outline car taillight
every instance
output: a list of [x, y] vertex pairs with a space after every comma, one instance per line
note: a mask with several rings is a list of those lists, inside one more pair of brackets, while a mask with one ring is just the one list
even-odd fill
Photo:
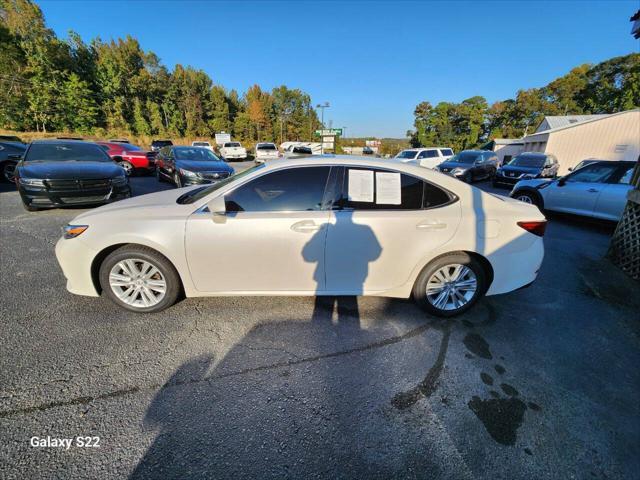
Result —
[[540, 237], [544, 236], [545, 231], [547, 223], [546, 221], [523, 221], [521, 222], [517, 222], [517, 225], [529, 232]]

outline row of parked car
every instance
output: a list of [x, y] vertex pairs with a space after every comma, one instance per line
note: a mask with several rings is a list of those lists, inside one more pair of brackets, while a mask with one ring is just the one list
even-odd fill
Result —
[[490, 179], [494, 187], [504, 187], [511, 188], [510, 196], [526, 203], [534, 204], [542, 210], [556, 211], [607, 220], [619, 221], [626, 203], [627, 192], [632, 188], [630, 182], [636, 162], [589, 159], [580, 162], [566, 175], [558, 178], [559, 162], [553, 154], [534, 152], [521, 153], [502, 165], [494, 151], [466, 150], [456, 154], [448, 148], [405, 149], [396, 156], [396, 160], [436, 170], [469, 183], [479, 180]]

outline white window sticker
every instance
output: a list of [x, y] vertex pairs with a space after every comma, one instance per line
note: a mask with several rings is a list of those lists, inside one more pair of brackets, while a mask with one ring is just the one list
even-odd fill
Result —
[[348, 172], [348, 197], [349, 201], [360, 202], [374, 202], [374, 185], [373, 180], [374, 172], [371, 170], [350, 170]]
[[384, 172], [376, 172], [376, 203], [378, 204], [401, 205], [401, 178], [400, 173]]

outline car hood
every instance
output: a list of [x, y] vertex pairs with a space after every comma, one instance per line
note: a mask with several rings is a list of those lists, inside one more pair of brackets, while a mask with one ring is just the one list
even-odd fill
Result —
[[232, 168], [224, 162], [209, 161], [176, 160], [176, 168], [181, 168], [185, 170], [196, 172], [233, 172]]
[[523, 174], [538, 174], [543, 169], [540, 167], [534, 167], [514, 166], [506, 165], [501, 167], [503, 172], [513, 172]]
[[21, 177], [45, 179], [91, 179], [110, 178], [123, 175], [125, 171], [114, 162], [98, 162], [54, 161], [48, 162], [28, 162], [22, 163], [19, 167], [18, 173]]
[[457, 162], [450, 162], [446, 161], [439, 164], [438, 168], [445, 168], [450, 169], [459, 168], [463, 170], [466, 170], [474, 166], [472, 165], [474, 164], [468, 164]]
[[[172, 209], [179, 207], [187, 212], [191, 212], [196, 209], [193, 204], [180, 205], [175, 201], [183, 194], [193, 189], [202, 188], [202, 184], [183, 188], [167, 190], [134, 197], [122, 200], [92, 209], [74, 218], [70, 223], [76, 223], [81, 220], [85, 222], [93, 217], [112, 214], [118, 216], [126, 213], [128, 218], [148, 218], [151, 216], [160, 216]], [[131, 215], [137, 210], [136, 215]]]
[[556, 180], [550, 179], [524, 179], [526, 180], [521, 180], [516, 183], [513, 190], [523, 187], [539, 188], [542, 184], [550, 184]]

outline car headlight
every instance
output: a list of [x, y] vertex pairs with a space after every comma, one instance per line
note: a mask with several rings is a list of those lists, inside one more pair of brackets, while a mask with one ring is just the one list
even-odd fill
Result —
[[36, 186], [43, 187], [45, 182], [41, 179], [28, 178], [24, 177], [20, 177], [18, 182], [22, 185], [31, 186]]
[[455, 175], [459, 174], [464, 173], [465, 170], [463, 168], [457, 167], [451, 171], [451, 174]]
[[65, 239], [69, 239], [74, 238], [80, 235], [88, 229], [88, 225], [66, 225], [63, 229], [63, 235]]
[[112, 181], [113, 185], [126, 185], [127, 183], [127, 177], [123, 175], [124, 176], [120, 176], [114, 177]]
[[198, 174], [195, 172], [183, 169], [179, 169], [181, 175], [192, 178], [198, 177]]

